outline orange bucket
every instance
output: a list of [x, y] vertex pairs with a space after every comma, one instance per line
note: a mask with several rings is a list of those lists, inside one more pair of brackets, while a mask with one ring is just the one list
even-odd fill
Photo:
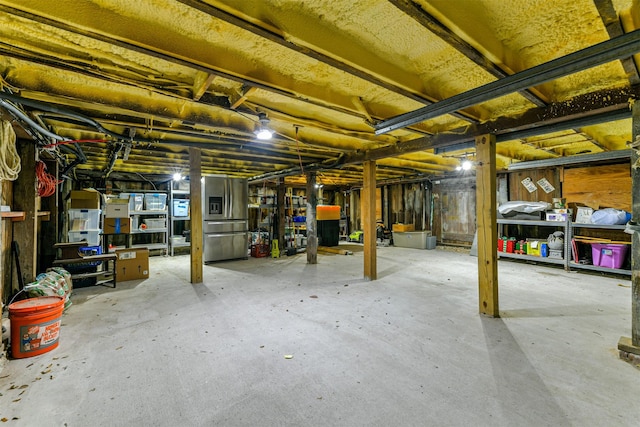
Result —
[[61, 322], [61, 316], [64, 309], [64, 298], [56, 296], [43, 296], [45, 297], [32, 298], [10, 304], [8, 308], [11, 328], [11, 342], [12, 356], [17, 359], [39, 355], [54, 349], [58, 346], [58, 341]]

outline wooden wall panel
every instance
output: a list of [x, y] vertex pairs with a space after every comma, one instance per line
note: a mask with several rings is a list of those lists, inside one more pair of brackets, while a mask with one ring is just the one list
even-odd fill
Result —
[[[562, 197], [562, 189], [561, 176], [562, 170], [557, 168], [549, 168], [547, 169], [537, 169], [517, 171], [509, 173], [509, 180], [508, 184], [509, 188], [509, 201], [543, 201], [551, 203], [553, 199]], [[545, 177], [553, 186], [555, 190], [547, 194], [536, 182]], [[521, 181], [529, 177], [536, 186], [536, 191], [530, 193], [525, 187]]]
[[563, 197], [567, 198], [567, 203], [576, 203], [599, 209], [608, 207], [625, 210], [631, 212], [632, 207], [631, 198], [632, 181], [631, 176], [630, 163], [623, 164], [581, 167], [577, 168], [565, 169], [564, 174]]
[[[6, 303], [11, 292], [12, 277], [11, 274], [11, 263], [12, 259], [11, 254], [12, 228], [12, 222], [9, 218], [0, 222], [0, 234], [1, 238], [0, 249], [0, 288], [2, 291], [2, 301]], [[12, 206], [12, 182], [8, 181], [0, 181], [0, 204]]]
[[464, 176], [459, 178], [444, 179], [434, 183], [433, 191], [434, 199], [434, 209], [432, 233], [438, 237], [438, 241], [453, 243], [471, 243], [476, 232], [475, 193], [476, 185], [474, 176]]

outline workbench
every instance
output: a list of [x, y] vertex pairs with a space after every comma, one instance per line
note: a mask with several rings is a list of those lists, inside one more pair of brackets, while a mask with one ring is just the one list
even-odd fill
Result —
[[117, 254], [111, 254], [83, 255], [78, 249], [86, 245], [86, 242], [75, 242], [73, 243], [59, 243], [53, 246], [62, 250], [63, 255], [67, 257], [53, 261], [53, 266], [60, 266], [68, 270], [68, 266], [80, 266], [84, 264], [96, 264], [96, 271], [74, 273], [70, 272], [72, 280], [78, 280], [88, 278], [96, 278], [96, 285], [105, 285], [110, 284], [114, 289], [116, 286], [116, 270]]

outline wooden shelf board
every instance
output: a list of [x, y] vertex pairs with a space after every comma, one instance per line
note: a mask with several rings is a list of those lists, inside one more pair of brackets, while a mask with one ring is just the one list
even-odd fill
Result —
[[25, 220], [26, 216], [26, 213], [22, 211], [10, 211], [8, 212], [1, 212], [1, 217], [4, 218], [9, 218], [13, 221], [21, 221]]

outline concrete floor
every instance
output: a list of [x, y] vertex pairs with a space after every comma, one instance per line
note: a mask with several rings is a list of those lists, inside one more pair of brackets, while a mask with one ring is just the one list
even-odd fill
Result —
[[630, 279], [562, 271], [557, 268], [501, 260], [499, 266], [501, 319], [478, 316], [476, 257], [440, 249], [430, 251], [389, 247], [378, 250], [379, 281], [364, 282], [362, 251], [351, 256], [319, 255], [318, 265], [306, 265], [305, 254], [277, 259], [251, 259], [204, 266], [205, 284], [189, 284], [189, 256], [152, 257], [150, 280], [120, 283], [116, 289], [97, 287], [75, 289], [72, 308], [64, 315], [59, 348], [38, 357], [9, 361], [0, 375], [0, 417], [17, 426], [259, 426], [637, 426], [640, 415], [640, 369], [618, 359], [617, 339], [630, 333]]

